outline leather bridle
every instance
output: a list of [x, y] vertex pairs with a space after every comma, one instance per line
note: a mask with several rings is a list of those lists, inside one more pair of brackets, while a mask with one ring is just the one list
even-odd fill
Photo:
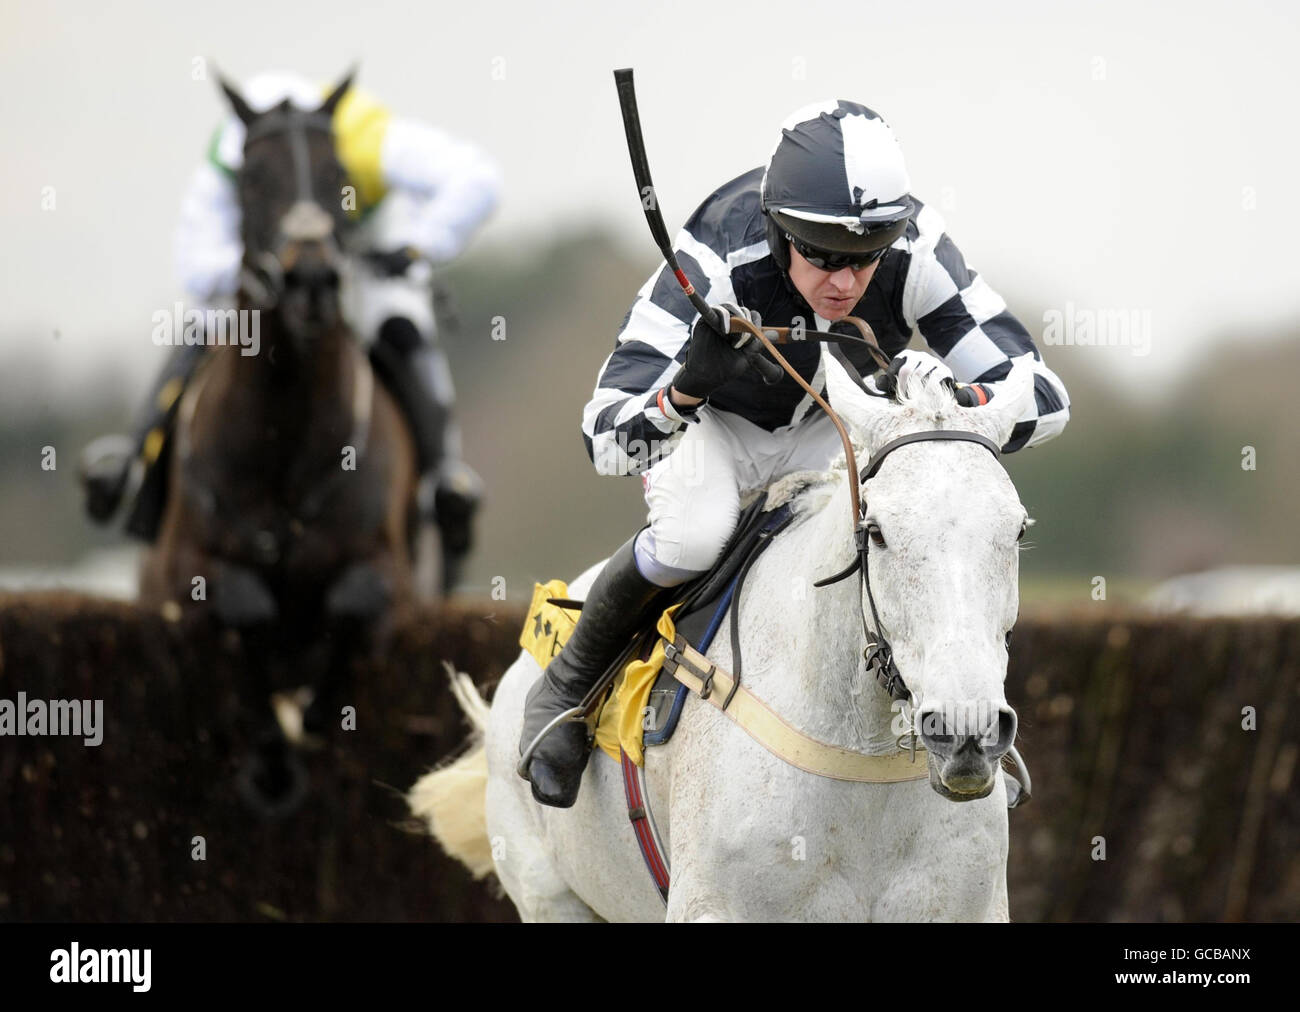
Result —
[[880, 348], [871, 327], [859, 318], [849, 316], [839, 321], [856, 327], [861, 337], [809, 331], [802, 339], [792, 328], [761, 328], [742, 317], [731, 317], [731, 331], [744, 331], [758, 339], [781, 367], [804, 389], [831, 420], [840, 436], [850, 474], [858, 473], [858, 481], [849, 481], [850, 505], [853, 520], [856, 557], [849, 566], [832, 576], [814, 583], [818, 589], [838, 582], [858, 572], [861, 586], [871, 610], [872, 628], [868, 627], [866, 613], [859, 595], [859, 606], [865, 640], [864, 659], [880, 684], [893, 699], [908, 700], [911, 695], [894, 660], [892, 648], [883, 632], [870, 583], [868, 561], [870, 538], [865, 525], [866, 507], [861, 495], [861, 487], [875, 476], [885, 459], [896, 450], [911, 443], [934, 441], [964, 441], [983, 446], [998, 458], [1002, 449], [991, 439], [975, 432], [956, 430], [932, 430], [915, 432], [891, 440], [875, 452], [861, 472], [857, 472], [856, 455], [848, 432], [832, 407], [775, 348], [773, 344], [805, 339], [828, 342], [828, 352], [842, 364], [849, 375], [868, 396], [882, 396], [867, 388], [842, 349], [845, 344], [865, 346], [881, 369], [888, 369], [890, 360]]
[[[844, 365], [850, 377], [870, 396], [883, 396], [867, 388], [841, 348], [844, 344], [865, 346], [881, 369], [889, 368], [890, 358], [881, 350], [869, 325], [857, 318], [847, 316], [841, 321], [857, 328], [861, 337], [825, 332], [800, 332], [793, 328], [758, 327], [743, 317], [730, 317], [731, 333], [742, 331], [757, 339], [772, 357], [830, 418], [842, 441], [849, 473], [858, 477], [848, 483], [854, 533], [855, 561], [835, 575], [813, 583], [819, 589], [858, 573], [860, 578], [859, 609], [866, 644], [863, 655], [868, 667], [892, 699], [906, 701], [913, 698], [894, 661], [892, 646], [884, 635], [870, 583], [868, 557], [870, 540], [860, 488], [876, 475], [886, 458], [898, 448], [912, 443], [934, 441], [964, 441], [983, 446], [998, 458], [1002, 450], [995, 441], [978, 433], [956, 430], [933, 430], [910, 433], [892, 440], [877, 450], [859, 473], [855, 451], [846, 428], [830, 405], [773, 346], [803, 339], [826, 342], [829, 353]], [[553, 717], [521, 752], [515, 771], [527, 780], [530, 760], [539, 743], [555, 728], [568, 721], [585, 720], [631, 653], [631, 646], [595, 684], [579, 704]], [[1014, 745], [1007, 751], [1021, 775], [1020, 788], [1008, 807], [1016, 807], [1030, 798], [1029, 774]], [[862, 599], [865, 595], [872, 614], [872, 627], [868, 626]], [[910, 734], [913, 760], [917, 746], [917, 733]]]
[[[860, 605], [863, 593], [859, 594], [859, 608], [865, 640], [864, 659], [868, 669], [893, 700], [907, 700], [912, 696], [895, 663], [892, 647], [884, 635], [870, 582], [868, 559], [871, 540], [866, 524], [866, 503], [860, 499], [859, 511], [854, 531], [856, 554], [854, 561], [838, 573], [814, 583], [815, 589], [829, 586], [858, 573], [861, 592], [864, 592], [871, 611], [872, 627], [868, 628], [865, 609]], [[876, 451], [858, 476], [860, 486], [874, 477], [888, 455], [903, 446], [920, 442], [943, 441], [964, 441], [983, 446], [998, 458], [1001, 449], [994, 441], [978, 433], [958, 430], [931, 430], [911, 433], [890, 441]]]
[[[277, 251], [263, 250], [255, 254], [246, 249], [241, 265], [240, 286], [261, 309], [273, 309], [283, 293], [285, 267], [281, 254], [286, 247], [295, 242], [327, 241], [333, 239], [334, 227], [332, 218], [325, 212], [315, 194], [306, 134], [308, 130], [333, 135], [332, 118], [322, 113], [277, 107], [261, 116], [246, 128], [245, 149], [252, 142], [287, 132], [298, 198], [283, 220], [291, 223], [288, 228], [281, 226]], [[330, 243], [329, 256], [334, 260], [341, 260], [336, 240]]]
[[[867, 667], [892, 700], [917, 702], [902, 677], [895, 660], [892, 647], [883, 632], [870, 582], [869, 565], [870, 533], [866, 524], [865, 505], [859, 496], [853, 499], [859, 503], [854, 532], [856, 556], [853, 562], [840, 572], [814, 583], [815, 588], [829, 586], [858, 573], [860, 583], [859, 608], [866, 645], [862, 654]], [[858, 484], [862, 486], [876, 475], [883, 461], [894, 451], [910, 443], [936, 441], [964, 441], [983, 446], [998, 458], [1002, 451], [996, 442], [978, 433], [956, 430], [933, 430], [910, 433], [890, 441], [876, 451], [858, 476]], [[1026, 764], [1013, 743], [1006, 753], [1014, 765], [1018, 777], [1008, 777], [1008, 808], [1015, 808], [1029, 801], [1032, 795], [1032, 782]], [[871, 610], [872, 628], [868, 627], [862, 600], [864, 594]], [[918, 735], [914, 729], [899, 738], [909, 737], [914, 757]], [[1007, 630], [1006, 643], [1009, 652], [1012, 633]], [[854, 467], [851, 448], [847, 448], [851, 469]], [[1014, 792], [1009, 783], [1015, 783]]]

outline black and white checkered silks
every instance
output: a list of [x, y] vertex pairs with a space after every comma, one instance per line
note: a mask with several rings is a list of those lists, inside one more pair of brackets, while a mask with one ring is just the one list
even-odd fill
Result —
[[[1020, 420], [1004, 450], [1008, 453], [1053, 438], [1069, 420], [1069, 398], [1061, 380], [1047, 367], [1026, 328], [1009, 312], [1003, 299], [965, 261], [937, 212], [900, 188], [908, 185], [901, 159], [879, 158], [870, 163], [852, 154], [864, 147], [887, 151], [884, 121], [863, 106], [831, 101], [801, 110], [786, 122], [778, 147], [796, 155], [767, 201], [812, 221], [815, 215], [862, 219], [877, 210], [888, 217], [907, 201], [911, 210], [853, 313], [870, 323], [884, 351], [892, 356], [908, 346], [916, 330], [929, 350], [946, 362], [958, 380], [995, 386], [1010, 373], [1013, 359], [1027, 358], [1034, 365], [1036, 398], [1032, 410]], [[641, 474], [672, 451], [689, 421], [659, 395], [683, 363], [695, 311], [666, 267], [655, 272], [641, 288], [618, 333], [614, 350], [601, 367], [595, 390], [584, 411], [582, 430], [589, 456], [601, 474]], [[763, 214], [761, 189], [767, 167], [756, 168], [724, 184], [700, 205], [674, 240], [679, 263], [699, 292], [712, 304], [729, 301], [758, 312], [767, 325], [827, 328], [795, 289], [769, 246], [768, 216]], [[817, 407], [790, 376], [767, 388], [756, 377], [730, 381], [708, 398], [711, 409], [733, 412], [770, 431], [797, 423]], [[823, 391], [819, 346], [790, 344], [782, 352], [808, 382]], [[842, 190], [832, 174], [800, 166], [800, 153], [838, 151], [844, 167]], [[864, 375], [875, 368], [868, 355], [850, 347], [848, 356]], [[801, 168], [811, 192], [799, 192]]]

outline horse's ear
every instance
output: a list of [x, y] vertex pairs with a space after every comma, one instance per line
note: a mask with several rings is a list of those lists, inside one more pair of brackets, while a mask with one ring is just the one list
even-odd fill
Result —
[[972, 426], [988, 435], [1002, 446], [1009, 442], [1016, 423], [1031, 414], [1035, 397], [1035, 378], [1030, 354], [1012, 360], [1012, 369], [1005, 378], [997, 383], [992, 399], [985, 406], [960, 409], [962, 415], [972, 422]]
[[328, 116], [332, 116], [341, 100], [351, 87], [356, 73], [356, 68], [354, 65], [339, 83], [331, 92], [318, 109], [318, 113]]
[[257, 114], [234, 86], [229, 83], [222, 74], [217, 76], [220, 87], [236, 115], [246, 127], [257, 117]]
[[851, 375], [836, 357], [830, 354], [831, 344], [822, 345], [822, 360], [829, 402], [849, 427], [859, 442], [871, 449], [875, 442], [873, 434], [879, 425], [896, 416], [899, 407], [888, 398], [869, 395], [862, 387], [859, 379]]

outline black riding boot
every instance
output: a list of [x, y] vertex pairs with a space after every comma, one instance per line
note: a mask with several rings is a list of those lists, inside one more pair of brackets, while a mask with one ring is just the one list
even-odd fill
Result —
[[[578, 621], [569, 638], [527, 695], [520, 746], [521, 755], [545, 725], [564, 711], [576, 707], [646, 620], [653, 602], [663, 589], [645, 579], [636, 566], [633, 536], [610, 559], [589, 590]], [[538, 745], [527, 768], [533, 796], [542, 804], [566, 809], [575, 803], [589, 751], [587, 725], [579, 721], [560, 724]]]
[[444, 590], [450, 591], [459, 578], [460, 569], [472, 543], [472, 523], [482, 497], [482, 479], [458, 456], [457, 441], [448, 438], [454, 427], [450, 405], [444, 402], [448, 393], [438, 394], [438, 383], [450, 387], [449, 378], [437, 375], [446, 366], [437, 359], [437, 354], [409, 319], [394, 316], [383, 323], [369, 354], [374, 368], [401, 408], [412, 429], [421, 477], [420, 519], [437, 523], [442, 545]]
[[443, 451], [443, 431], [449, 419], [449, 408], [441, 402], [433, 388], [433, 378], [422, 359], [428, 349], [423, 338], [412, 321], [403, 317], [391, 317], [382, 324], [370, 349], [371, 363], [381, 380], [397, 402], [411, 428], [416, 450], [419, 473], [425, 474], [437, 468]]
[[203, 358], [206, 348], [202, 345], [180, 345], [175, 347], [150, 389], [147, 399], [138, 412], [131, 436], [103, 436], [87, 446], [80, 461], [79, 475], [85, 491], [87, 512], [96, 522], [105, 523], [115, 514], [123, 499], [132, 464], [137, 458], [143, 460], [144, 472], [125, 526], [128, 532], [146, 540], [152, 540], [164, 505], [166, 481], [163, 452], [170, 433], [170, 425], [181, 395]]

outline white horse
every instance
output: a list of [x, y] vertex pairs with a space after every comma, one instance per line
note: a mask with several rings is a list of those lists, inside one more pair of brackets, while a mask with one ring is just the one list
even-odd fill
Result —
[[[1007, 790], [997, 756], [933, 726], [920, 736], [928, 747], [929, 778], [895, 783], [848, 782], [812, 775], [781, 760], [714, 707], [691, 695], [670, 742], [646, 750], [646, 786], [671, 869], [668, 921], [723, 920], [1009, 920], [1006, 877], [1008, 846]], [[1018, 541], [1029, 521], [1006, 471], [987, 449], [966, 441], [920, 441], [895, 449], [862, 490], [870, 536], [869, 573], [880, 621], [913, 699], [912, 725], [963, 709], [993, 714], [1010, 746], [1016, 717], [1005, 701], [1006, 639], [1018, 612]], [[516, 770], [524, 696], [541, 671], [524, 652], [503, 677], [489, 711], [465, 677], [458, 689], [482, 742], [453, 766], [424, 776], [409, 798], [448, 850], [480, 875], [494, 870], [524, 920], [663, 920], [666, 909], [647, 871], [630, 827], [619, 765], [596, 748], [575, 806], [564, 811], [538, 805]], [[900, 718], [887, 693], [863, 672], [862, 586], [854, 579], [813, 590], [812, 583], [844, 568], [854, 557], [847, 469], [842, 461], [793, 499], [796, 517], [751, 568], [739, 607], [745, 685], [789, 724], [820, 741], [871, 754], [897, 753]], [[916, 379], [896, 402], [866, 395], [828, 354], [822, 355], [830, 399], [861, 451], [869, 453], [904, 433], [945, 428], [977, 432], [1003, 446], [1034, 395], [1031, 369], [1020, 361], [986, 407], [960, 408], [948, 389]], [[717, 635], [707, 654], [717, 665], [731, 670], [729, 635]], [[569, 586], [580, 599], [600, 568], [594, 566]]]

